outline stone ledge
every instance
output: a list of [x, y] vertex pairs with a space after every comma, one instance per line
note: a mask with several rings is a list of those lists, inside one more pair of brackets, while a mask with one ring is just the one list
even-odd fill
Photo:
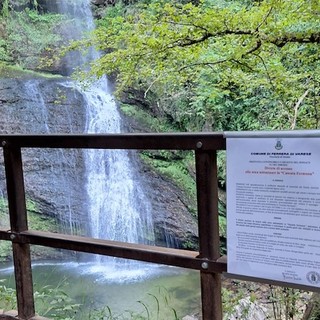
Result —
[[[18, 312], [15, 310], [5, 311], [1, 309], [0, 310], [0, 320], [24, 320], [18, 317]], [[51, 319], [40, 316], [37, 315], [33, 317], [27, 320], [49, 320]]]
[[1, 320], [5, 320], [18, 319], [18, 312], [14, 310], [7, 311], [1, 310], [0, 311], [0, 318]]

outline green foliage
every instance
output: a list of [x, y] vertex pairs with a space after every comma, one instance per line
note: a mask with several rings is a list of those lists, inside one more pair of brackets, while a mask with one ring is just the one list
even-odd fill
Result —
[[[36, 284], [34, 290], [35, 305], [37, 313], [41, 314], [41, 316], [45, 316], [50, 317], [57, 320], [72, 320], [76, 319], [75, 314], [79, 308], [80, 305], [74, 302], [65, 292], [66, 287], [70, 284], [64, 279], [56, 286], [42, 286], [38, 288]], [[0, 279], [0, 309], [7, 311], [16, 309], [16, 291], [12, 288], [5, 285], [6, 280]]]
[[4, 0], [2, 3], [1, 15], [3, 18], [7, 18], [9, 15], [9, 0]]
[[16, 309], [16, 295], [15, 290], [5, 285], [6, 280], [2, 279], [0, 279], [0, 309], [7, 310], [5, 311]]
[[[167, 319], [178, 320], [179, 318], [176, 310], [171, 305], [171, 294], [165, 288], [159, 287], [156, 294], [148, 293], [144, 300], [136, 301], [136, 304], [141, 307], [139, 311], [126, 310], [118, 314], [113, 312], [108, 306], [100, 308], [92, 308], [89, 310], [82, 310], [84, 306], [76, 302], [66, 294], [67, 288], [70, 284], [68, 283], [67, 279], [63, 279], [60, 283], [55, 286], [47, 286], [35, 285], [34, 293], [36, 312], [42, 316], [57, 320], [74, 320], [79, 319], [98, 320], [102, 319], [107, 320], [123, 320], [127, 319], [138, 320], [156, 320]], [[16, 308], [16, 303], [15, 290], [4, 285], [5, 280], [0, 280], [0, 309], [9, 310]]]
[[179, 318], [176, 310], [172, 307], [170, 302], [172, 298], [170, 292], [166, 289], [162, 287], [158, 287], [158, 292], [155, 294], [148, 293], [146, 299], [142, 301], [140, 300], [136, 302], [142, 306], [142, 310], [138, 312], [128, 311], [124, 314], [119, 317], [113, 318], [119, 320], [122, 319], [143, 320], [155, 320], [166, 319], [179, 320]]
[[261, 1], [217, 1], [201, 0], [198, 4], [164, 1], [159, 0], [143, 4], [128, 11], [122, 9], [108, 14], [100, 23], [91, 40], [77, 43], [73, 47], [94, 45], [106, 53], [92, 66], [92, 74], [98, 76], [116, 73], [119, 92], [131, 85], [145, 91], [147, 97], [149, 93], [156, 95], [158, 105], [165, 110], [170, 110], [172, 116], [180, 122], [185, 130], [240, 130], [314, 128], [318, 125], [319, 85], [319, 63], [320, 23], [318, 17], [320, 10], [320, 4], [316, 1], [312, 2], [300, 0], [288, 1], [267, 0]]
[[124, 114], [137, 120], [141, 125], [147, 127], [149, 131], [150, 130], [154, 131], [155, 132], [159, 132], [176, 131], [176, 127], [175, 129], [172, 124], [164, 118], [160, 116], [156, 117], [153, 116], [149, 113], [141, 109], [136, 106], [127, 104], [121, 104], [120, 106], [121, 110]]
[[58, 27], [62, 22], [62, 16], [55, 14], [39, 14], [39, 11], [27, 9], [19, 12], [11, 11], [10, 12], [7, 17], [4, 25], [5, 31], [5, 35], [0, 43], [0, 61], [5, 61], [17, 64], [25, 68], [35, 69], [39, 66], [42, 59], [52, 59], [52, 55], [57, 55], [57, 46], [61, 44], [62, 38], [57, 32]]
[[185, 192], [186, 197], [187, 201], [190, 205], [191, 212], [196, 212], [194, 207], [196, 203], [196, 194], [195, 181], [190, 174], [188, 168], [190, 165], [190, 158], [192, 158], [192, 154], [188, 153], [180, 152], [162, 151], [154, 152], [148, 151], [144, 151], [140, 154], [143, 161], [149, 165], [157, 172], [169, 179]]
[[10, 61], [10, 57], [8, 53], [6, 41], [4, 39], [0, 39], [0, 61]]
[[[118, 2], [113, 6], [108, 6], [105, 12], [104, 13], [104, 19], [110, 19], [115, 18], [124, 14], [126, 9], [126, 7], [121, 0], [120, 2]], [[98, 25], [100, 25], [100, 22], [103, 26], [103, 21], [98, 21]]]
[[0, 60], [0, 74], [1, 78], [12, 78], [21, 79], [33, 77], [37, 77], [35, 78], [41, 77], [49, 79], [54, 79], [52, 78], [58, 79], [62, 77], [59, 75], [47, 73], [33, 71], [24, 69], [20, 66], [16, 65], [10, 65], [9, 63], [1, 62]]
[[[223, 313], [226, 320], [230, 318], [230, 316], [235, 314], [237, 308], [239, 308], [239, 301], [245, 299], [252, 304], [259, 300], [259, 304], [266, 306], [266, 318], [271, 319], [287, 319], [285, 320], [294, 319], [315, 319], [304, 314], [305, 306], [309, 301], [319, 303], [316, 301], [312, 301], [313, 299], [317, 300], [319, 298], [318, 294], [314, 294], [310, 300], [309, 293], [296, 289], [283, 287], [279, 287], [271, 285], [266, 285], [250, 282], [244, 282], [236, 280], [232, 280], [232, 286], [228, 287], [232, 289], [222, 288]], [[250, 319], [248, 316], [248, 311], [245, 304], [243, 310], [241, 307], [241, 315], [238, 310], [239, 319]]]
[[182, 319], [179, 316], [177, 311], [172, 306], [172, 295], [166, 288], [162, 287], [158, 287], [156, 293], [147, 293], [143, 300], [136, 301], [135, 309], [139, 311], [128, 310], [118, 313], [112, 311], [110, 307], [107, 306], [102, 308], [92, 308], [87, 312], [81, 313], [77, 313], [75, 316], [76, 319], [81, 319], [98, 320], [102, 319], [107, 320], [125, 320], [129, 319], [134, 320], [161, 320], [165, 319], [176, 320]]
[[270, 285], [269, 288], [270, 293], [269, 300], [272, 306], [273, 315], [274, 319], [292, 319], [298, 316], [301, 316], [301, 312], [298, 305], [301, 300], [301, 291], [297, 289], [287, 288], [278, 287]]
[[318, 292], [314, 292], [311, 296], [311, 297], [307, 305], [307, 307], [306, 309], [308, 310], [309, 314], [308, 320], [316, 320], [320, 318], [320, 297]]
[[75, 319], [75, 315], [80, 306], [80, 304], [75, 303], [73, 299], [68, 296], [65, 292], [65, 288], [70, 285], [65, 279], [55, 287], [49, 286], [45, 286], [38, 289], [36, 287], [34, 295], [37, 313], [41, 314], [41, 316], [45, 316], [59, 320], [71, 320]]
[[106, 306], [106, 307], [95, 309], [90, 311], [88, 315], [88, 320], [94, 320], [99, 319], [110, 320], [114, 319], [112, 315], [112, 311], [111, 311], [110, 307]]
[[223, 189], [225, 189], [226, 185], [226, 152], [224, 151], [218, 151], [217, 154], [217, 164], [218, 174], [217, 172], [218, 182], [219, 186]]
[[0, 241], [0, 262], [2, 262], [7, 261], [9, 257], [11, 257], [12, 248], [11, 243], [11, 242], [2, 240], [4, 241]]
[[228, 319], [235, 311], [236, 306], [240, 303], [238, 302], [245, 297], [245, 292], [246, 291], [242, 290], [233, 291], [224, 287], [222, 287], [222, 297], [223, 311], [224, 319]]

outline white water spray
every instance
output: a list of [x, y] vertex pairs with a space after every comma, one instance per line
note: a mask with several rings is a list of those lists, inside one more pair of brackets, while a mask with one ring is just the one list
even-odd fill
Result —
[[[145, 231], [153, 230], [151, 215], [151, 207], [149, 202], [145, 195], [134, 167], [134, 161], [131, 161], [127, 151], [121, 150], [89, 150], [86, 157], [87, 175], [88, 179], [87, 183], [89, 200], [91, 233], [93, 237], [135, 243], [141, 242], [146, 243], [153, 241], [153, 233], [147, 235]], [[112, 98], [107, 92], [106, 82], [103, 78], [84, 94], [86, 95], [88, 104], [88, 122], [87, 133], [102, 133], [107, 132], [116, 133], [120, 132], [120, 127], [121, 119], [115, 103]]]
[[[85, 157], [87, 176], [88, 212], [91, 237], [97, 238], [134, 243], [152, 244], [154, 240], [151, 206], [144, 192], [137, 168], [135, 166], [134, 154], [130, 155], [126, 150], [87, 150]], [[87, 120], [86, 133], [119, 133], [121, 129], [121, 118], [114, 100], [109, 90], [107, 79], [104, 77], [82, 92], [86, 100], [87, 114]], [[91, 29], [94, 25], [88, 0], [77, 1], [77, 9], [65, 0], [61, 2], [61, 12], [81, 21], [77, 26], [84, 26]], [[87, 59], [94, 59], [98, 54], [92, 51]], [[83, 63], [82, 59], [79, 64]]]

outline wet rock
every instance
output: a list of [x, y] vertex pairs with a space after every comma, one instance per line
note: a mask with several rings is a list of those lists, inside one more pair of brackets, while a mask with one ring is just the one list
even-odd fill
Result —
[[[83, 97], [79, 92], [71, 88], [68, 80], [40, 78], [36, 79], [0, 79], [0, 94], [1, 98], [0, 109], [1, 116], [0, 123], [0, 134], [46, 134], [69, 133], [83, 133], [86, 119]], [[22, 149], [24, 168], [25, 188], [28, 201], [32, 200], [34, 210], [49, 216], [55, 217], [67, 226], [80, 225], [84, 218], [82, 212], [85, 206], [84, 171], [83, 154], [81, 150], [40, 149]], [[4, 174], [3, 169], [0, 173], [1, 196], [4, 192]]]
[[186, 315], [188, 316], [183, 317], [182, 320], [198, 320], [198, 318], [195, 318], [197, 317]]
[[157, 244], [161, 245], [169, 244], [170, 247], [194, 249], [197, 249], [198, 245], [198, 229], [196, 220], [189, 212], [187, 203], [183, 202], [185, 196], [180, 189], [167, 179], [160, 176], [149, 168], [143, 165], [143, 176], [148, 192], [148, 197], [153, 207], [153, 218], [155, 229]]
[[[50, 79], [39, 77], [25, 77], [0, 79], [0, 134], [75, 134], [84, 132], [86, 125], [86, 105], [85, 100], [81, 92], [73, 87], [67, 78]], [[87, 209], [86, 180], [84, 164], [84, 154], [82, 150], [34, 149], [23, 150], [23, 155], [25, 178], [25, 186], [27, 197], [34, 204], [33, 209], [45, 215], [52, 216], [61, 221], [65, 228], [65, 232], [71, 232], [86, 235]], [[188, 210], [188, 206], [184, 201], [184, 195], [173, 183], [155, 173], [148, 167], [138, 161], [137, 157], [133, 155], [134, 161], [138, 162], [138, 167], [139, 175], [152, 206], [156, 237], [156, 241], [158, 245], [168, 242], [177, 247], [184, 247], [188, 243], [197, 243], [197, 223]], [[0, 198], [5, 195], [5, 176], [2, 164], [3, 160], [0, 154]]]
[[248, 297], [240, 300], [238, 304], [235, 308], [235, 312], [227, 318], [230, 320], [242, 319], [247, 320], [264, 320], [268, 318], [267, 315], [267, 309], [259, 304], [258, 301], [251, 301], [250, 297]]

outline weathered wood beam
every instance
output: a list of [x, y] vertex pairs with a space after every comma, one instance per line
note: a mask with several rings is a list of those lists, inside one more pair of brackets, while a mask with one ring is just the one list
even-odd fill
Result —
[[159, 150], [163, 149], [170, 150], [193, 150], [198, 149], [200, 145], [202, 150], [216, 150], [225, 149], [225, 140], [222, 133], [151, 133], [147, 134], [143, 133], [139, 134], [108, 134], [92, 135], [88, 134], [68, 135], [0, 135], [0, 140], [3, 144], [23, 148], [80, 148], [103, 149], [125, 149], [148, 150]]
[[[213, 260], [202, 259], [198, 257], [199, 253], [192, 251], [137, 244], [83, 237], [46, 232], [29, 230], [18, 234], [12, 234], [11, 238], [14, 243], [28, 243], [32, 244], [77, 251], [123, 258], [174, 266], [198, 270], [203, 270], [202, 265], [204, 262], [208, 264], [207, 272], [226, 272], [226, 267], [225, 263], [217, 262]], [[4, 235], [0, 232], [0, 237]]]
[[[199, 239], [199, 258], [215, 261], [220, 258], [219, 216], [218, 209], [218, 189], [217, 174], [216, 151], [206, 151], [199, 148], [196, 152], [196, 172], [197, 194], [198, 217]], [[221, 280], [221, 276], [219, 272], [208, 272], [208, 263], [202, 262], [201, 279], [202, 305], [202, 314], [203, 320], [222, 320]]]
[[[5, 171], [6, 175], [8, 201], [10, 218], [11, 231], [19, 233], [28, 229], [27, 222], [27, 214], [25, 196], [22, 161], [21, 153], [21, 149], [17, 147], [13, 147], [6, 144], [2, 143], [4, 154]], [[24, 319], [29, 319], [35, 315], [35, 311], [33, 293], [33, 285], [31, 264], [30, 247], [29, 243], [12, 243], [15, 279], [16, 285], [17, 305], [19, 318]], [[9, 239], [13, 240], [15, 235], [11, 234]]]

